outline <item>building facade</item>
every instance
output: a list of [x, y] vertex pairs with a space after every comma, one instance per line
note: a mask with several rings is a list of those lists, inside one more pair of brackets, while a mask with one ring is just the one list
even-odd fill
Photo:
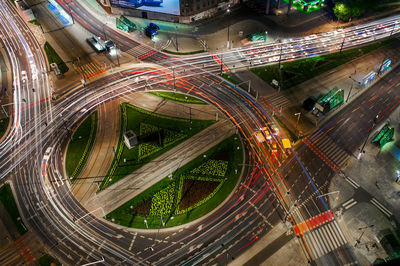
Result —
[[229, 8], [231, 8], [240, 3], [247, 1], [248, 0], [123, 0], [98, 0], [105, 7], [110, 9], [112, 14], [131, 16], [159, 20], [183, 23], [188, 23], [212, 17], [225, 11]]

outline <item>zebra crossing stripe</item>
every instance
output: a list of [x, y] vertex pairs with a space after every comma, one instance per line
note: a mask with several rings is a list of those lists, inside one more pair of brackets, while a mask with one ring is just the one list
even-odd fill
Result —
[[373, 197], [370, 201], [371, 203], [387, 216], [390, 218], [390, 217], [394, 214], [391, 212], [378, 201], [374, 198]]
[[356, 189], [357, 189], [361, 186], [349, 177], [345, 177], [345, 180]]
[[357, 201], [356, 201], [352, 198], [346, 202], [342, 204], [343, 206], [346, 210], [352, 207], [358, 203]]

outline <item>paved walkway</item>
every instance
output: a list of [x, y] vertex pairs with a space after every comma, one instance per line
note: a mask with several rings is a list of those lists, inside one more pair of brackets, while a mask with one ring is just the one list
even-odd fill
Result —
[[113, 148], [117, 147], [119, 137], [120, 123], [119, 104], [123, 102], [127, 102], [147, 110], [161, 114], [171, 116], [186, 118], [192, 117], [192, 119], [209, 120], [214, 120], [218, 112], [218, 117], [224, 121], [222, 114], [213, 106], [208, 105], [184, 104], [171, 101], [167, 101], [163, 99], [144, 92], [136, 92], [100, 106], [98, 110], [98, 127], [96, 135], [96, 139], [91, 153], [79, 178], [72, 187], [72, 191], [76, 198], [85, 206], [90, 199], [95, 196], [97, 190], [100, 182], [102, 181], [110, 166], [114, 156]]
[[198, 133], [191, 138], [176, 146], [121, 180], [96, 194], [87, 204], [88, 211], [94, 211], [102, 207], [105, 215], [141, 193], [148, 188], [152, 186], [173, 172], [208, 150], [216, 144], [222, 141], [233, 134], [235, 130], [231, 123], [227, 120], [223, 120], [218, 122]]
[[[400, 107], [390, 115], [390, 120], [386, 120], [371, 133], [370, 139], [364, 149], [366, 152], [362, 155], [361, 160], [351, 157], [347, 166], [344, 171], [346, 178], [344, 178], [338, 174], [334, 178], [329, 188], [329, 192], [339, 191], [339, 194], [334, 193], [329, 196], [329, 201], [332, 208], [336, 213], [337, 219], [345, 235], [359, 260], [361, 265], [371, 264], [378, 258], [385, 258], [387, 255], [379, 241], [383, 235], [384, 232], [388, 230], [393, 231], [398, 230], [399, 224], [393, 218], [400, 221], [400, 196], [396, 193], [400, 192], [400, 184], [395, 182], [400, 163]], [[383, 124], [390, 121], [390, 126], [395, 128], [395, 141], [386, 144], [382, 150], [370, 141], [383, 126]], [[388, 211], [393, 213], [393, 217], [388, 218]], [[356, 243], [358, 239], [361, 243]], [[338, 200], [335, 196], [339, 196]]]

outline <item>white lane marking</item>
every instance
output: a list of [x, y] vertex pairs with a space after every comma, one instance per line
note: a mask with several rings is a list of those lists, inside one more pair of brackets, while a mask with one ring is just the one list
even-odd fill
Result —
[[129, 250], [130, 252], [133, 246], [133, 242], [134, 243], [137, 236], [137, 233], [135, 233], [133, 237], [129, 247]]

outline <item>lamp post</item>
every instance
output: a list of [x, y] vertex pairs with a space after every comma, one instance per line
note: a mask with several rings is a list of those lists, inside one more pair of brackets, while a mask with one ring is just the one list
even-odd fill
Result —
[[228, 5], [227, 13], [228, 15], [228, 20], [227, 35], [227, 49], [230, 49], [230, 15], [229, 17], [230, 11], [230, 5]]
[[296, 134], [298, 126], [299, 121], [301, 114], [301, 112], [293, 114], [296, 116], [297, 116], [297, 120], [295, 130], [295, 134]]
[[362, 148], [361, 148], [357, 157], [358, 160], [360, 160], [361, 156], [364, 151], [365, 146], [369, 138], [370, 134], [375, 126], [378, 118], [379, 118], [379, 113], [373, 120], [373, 124], [371, 130], [369, 131], [368, 132], [367, 136], [363, 144]]
[[371, 225], [367, 226], [358, 228], [358, 230], [363, 230], [360, 236], [356, 241], [355, 245], [353, 246], [355, 247], [359, 244], [360, 244], [361, 241], [360, 241], [362, 237], [365, 232], [365, 228], [366, 229], [374, 227], [374, 225]]

